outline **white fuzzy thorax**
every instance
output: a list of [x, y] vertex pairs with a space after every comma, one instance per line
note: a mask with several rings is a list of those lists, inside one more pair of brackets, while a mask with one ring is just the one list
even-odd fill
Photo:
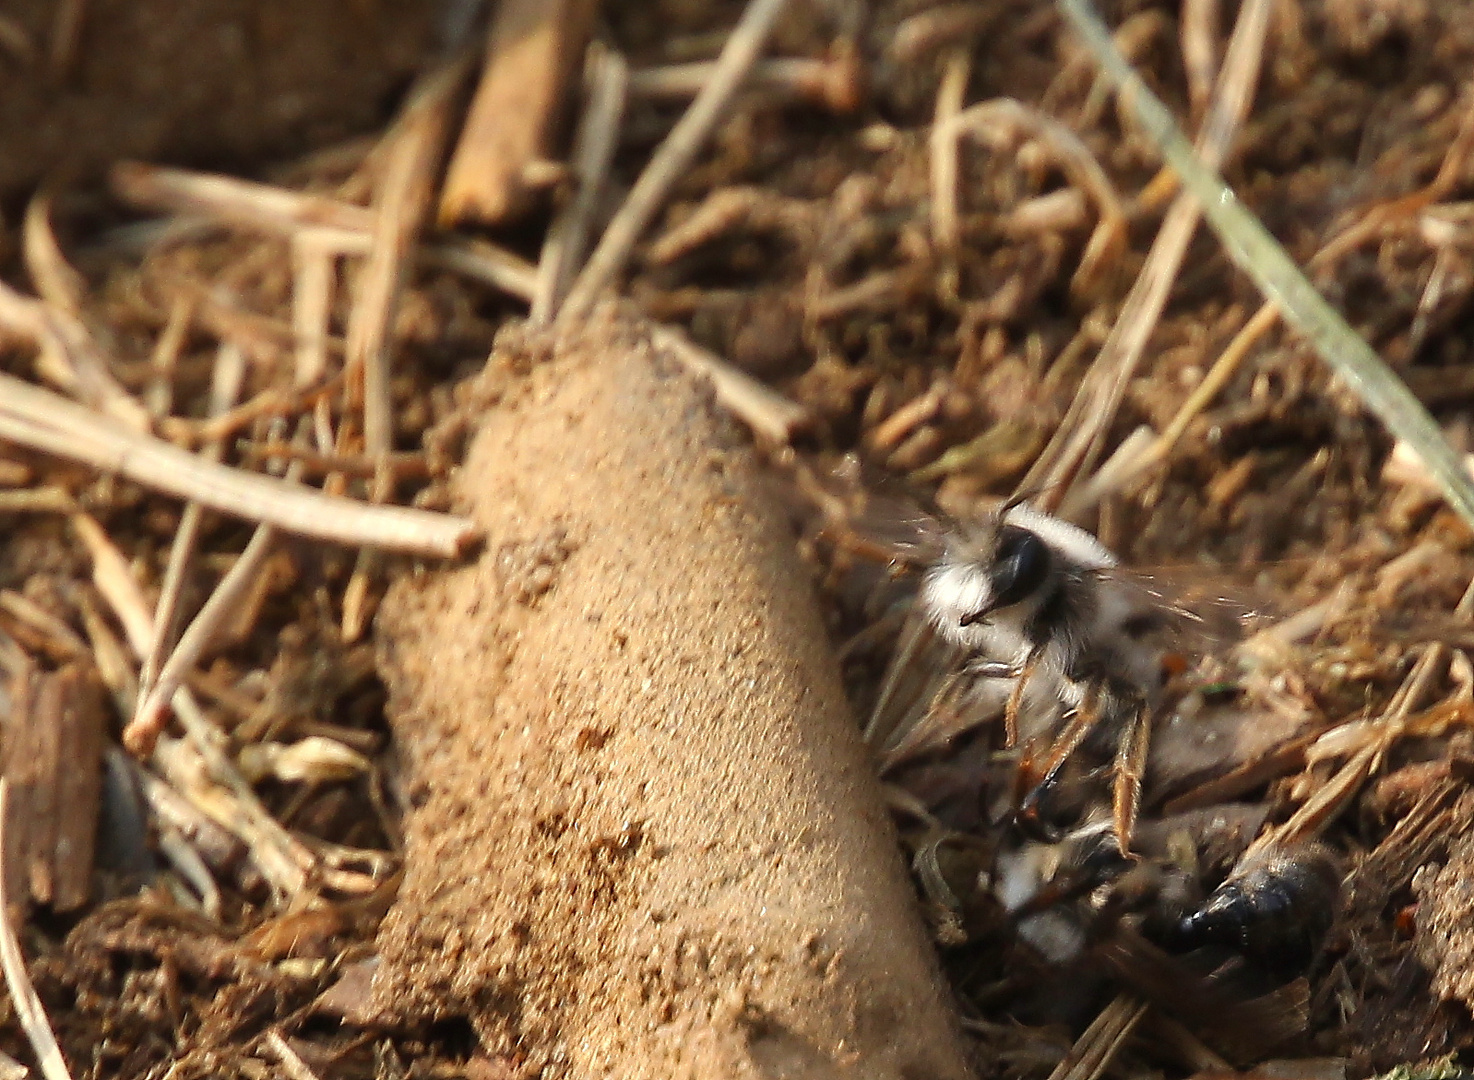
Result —
[[1025, 504], [1015, 504], [1005, 513], [1004, 521], [1033, 532], [1058, 553], [1086, 569], [1105, 569], [1117, 566], [1117, 559], [1095, 536], [1078, 527], [1048, 515]]

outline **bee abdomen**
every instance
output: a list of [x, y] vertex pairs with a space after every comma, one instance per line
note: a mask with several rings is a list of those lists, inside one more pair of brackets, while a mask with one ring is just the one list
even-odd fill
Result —
[[1251, 858], [1233, 872], [1197, 910], [1183, 917], [1176, 925], [1172, 945], [1184, 950], [1214, 945], [1233, 949], [1271, 971], [1303, 970], [1314, 957], [1335, 916], [1341, 875], [1333, 855], [1318, 845], [1307, 845], [1287, 851], [1274, 851]]

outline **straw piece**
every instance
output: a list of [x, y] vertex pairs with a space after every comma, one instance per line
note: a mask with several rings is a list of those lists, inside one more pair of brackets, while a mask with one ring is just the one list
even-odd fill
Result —
[[597, 0], [503, 0], [497, 9], [489, 35], [482, 76], [449, 167], [440, 204], [439, 221], [444, 227], [462, 223], [501, 224], [525, 211], [538, 187], [528, 176], [536, 164], [555, 157], [555, 142], [566, 101], [584, 55], [597, 9]]
[[[308, 194], [226, 176], [129, 162], [116, 165], [109, 177], [115, 196], [141, 209], [201, 216], [215, 222], [292, 239], [307, 231], [324, 251], [337, 255], [366, 255], [371, 248], [374, 217], [369, 209], [324, 196]], [[421, 265], [447, 269], [527, 300], [532, 296], [537, 272], [526, 260], [481, 238], [454, 237], [420, 244], [415, 255]]]
[[308, 194], [216, 174], [161, 167], [135, 162], [120, 162], [109, 172], [109, 182], [115, 196], [139, 208], [202, 216], [217, 221], [279, 235], [288, 234], [302, 227], [322, 226], [366, 234], [373, 229], [373, 213], [368, 209], [325, 196]]
[[50, 224], [50, 194], [43, 189], [30, 200], [23, 221], [23, 252], [28, 274], [44, 302], [74, 317], [80, 316], [85, 289], [82, 276], [66, 262]]
[[157, 680], [140, 703], [132, 719], [123, 732], [123, 740], [128, 749], [141, 757], [146, 757], [163, 726], [165, 706], [214, 638], [221, 623], [235, 611], [258, 576], [275, 540], [275, 530], [265, 524], [257, 527], [250, 541], [193, 620], [158, 673]]
[[618, 143], [627, 97], [629, 70], [621, 54], [603, 47], [591, 47], [587, 66], [588, 100], [575, 133], [572, 156], [576, 190], [573, 198], [555, 218], [544, 241], [539, 264], [537, 290], [532, 301], [529, 321], [534, 325], [545, 325], [554, 319], [582, 261]]
[[449, 128], [449, 110], [465, 69], [461, 63], [450, 63], [427, 78], [392, 131], [376, 188], [372, 245], [358, 281], [347, 332], [345, 362], [351, 377], [362, 378], [365, 445], [370, 454], [388, 453], [393, 444], [393, 421], [389, 384], [389, 335], [404, 277], [433, 196], [435, 173]]
[[971, 59], [968, 51], [958, 50], [948, 57], [937, 92], [930, 141], [931, 184], [932, 188], [931, 229], [933, 242], [949, 261], [947, 271], [950, 289], [955, 294], [956, 276], [956, 250], [960, 236], [958, 201], [959, 155], [959, 130], [954, 121], [961, 111], [971, 70]]
[[151, 381], [145, 393], [145, 405], [151, 417], [160, 419], [170, 414], [173, 408], [173, 375], [190, 330], [195, 304], [189, 297], [177, 296], [171, 305], [167, 323], [156, 342], [150, 359]]
[[[1324, 270], [1355, 247], [1399, 218], [1411, 215], [1443, 198], [1452, 188], [1474, 146], [1474, 99], [1472, 95], [1458, 134], [1446, 152], [1436, 178], [1421, 190], [1373, 207], [1330, 240], [1309, 260], [1311, 271]], [[1154, 447], [1138, 461], [1138, 472], [1166, 459], [1191, 422], [1225, 388], [1255, 344], [1273, 327], [1281, 313], [1272, 299], [1265, 302], [1235, 336], [1168, 425]], [[1413, 460], [1419, 473], [1432, 484], [1413, 451], [1403, 442], [1397, 445]], [[1418, 334], [1417, 317], [1410, 333], [1410, 352]], [[1438, 272], [1445, 249], [1440, 247], [1434, 275]], [[1428, 209], [1425, 219], [1435, 213]]]
[[[187, 741], [160, 737], [151, 760], [171, 784], [203, 814], [239, 838], [245, 845], [252, 862], [281, 897], [295, 897], [306, 885], [317, 859], [273, 817], [230, 759], [224, 734], [210, 722], [188, 689], [180, 686], [171, 698], [171, 708], [188, 735]], [[92, 558], [94, 583], [122, 625], [135, 656], [142, 658], [155, 632], [141, 592], [124, 557], [93, 518], [77, 512], [70, 522]]]
[[[1059, 430], [1026, 476], [1020, 489], [1045, 489], [1044, 508], [1059, 508], [1065, 518], [1078, 517], [1086, 508], [1078, 493], [1069, 489], [1098, 459], [1103, 441], [1156, 326], [1202, 213], [1195, 199], [1184, 192], [1173, 201], [1118, 318]], [[1242, 6], [1215, 90], [1214, 98], [1196, 145], [1196, 154], [1211, 168], [1216, 168], [1226, 157], [1248, 113], [1260, 69], [1272, 0], [1255, 0]]]
[[1075, 1043], [1070, 1052], [1050, 1074], [1049, 1080], [1096, 1080], [1110, 1065], [1121, 1047], [1145, 1015], [1148, 1007], [1146, 1003], [1128, 994], [1119, 994], [1097, 1016]]
[[[160, 664], [177, 628], [180, 598], [186, 573], [196, 545], [203, 518], [203, 509], [198, 502], [190, 501], [185, 507], [171, 547], [154, 614], [154, 637], [142, 661], [139, 679], [139, 696], [147, 696], [157, 676]], [[238, 396], [245, 374], [244, 358], [239, 349], [231, 345], [220, 345], [213, 370], [209, 409], [212, 416], [219, 416], [231, 407]], [[213, 440], [203, 448], [203, 456], [218, 463], [223, 454], [223, 440]]]
[[292, 534], [351, 545], [365, 545], [429, 556], [454, 557], [466, 549], [476, 536], [475, 524], [466, 519], [409, 508], [372, 506], [350, 499], [311, 491], [274, 479], [213, 463], [152, 437], [128, 430], [58, 396], [9, 376], [0, 375], [0, 437], [31, 448], [64, 457], [237, 517], [274, 525]]
[[689, 370], [710, 379], [718, 401], [761, 437], [776, 445], [788, 442], [796, 431], [806, 426], [812, 420], [808, 410], [693, 342], [677, 329], [661, 326], [651, 329], [651, 336], [656, 345], [667, 350]]
[[275, 1058], [289, 1080], [319, 1080], [317, 1075], [279, 1032], [274, 1030], [267, 1032], [264, 1042], [267, 1048]]
[[319, 233], [305, 229], [291, 240], [294, 284], [292, 303], [293, 328], [296, 338], [294, 384], [301, 389], [322, 381], [327, 371], [327, 344], [332, 301], [336, 278], [336, 253]]
[[[825, 58], [786, 57], [755, 62], [746, 84], [752, 91], [786, 100], [807, 101], [840, 114], [851, 113], [859, 107], [864, 94], [864, 77], [858, 51], [846, 42], [839, 42]], [[697, 95], [710, 79], [715, 69], [715, 61], [693, 61], [631, 71], [630, 95], [640, 100], [661, 101], [689, 99]]]
[[1075, 295], [1089, 294], [1124, 246], [1128, 221], [1120, 197], [1092, 152], [1073, 131], [1035, 107], [1012, 98], [997, 98], [971, 106], [933, 126], [932, 146], [954, 142], [963, 134], [990, 143], [1010, 139], [1020, 132], [1037, 139], [1052, 152], [1073, 185], [1088, 194], [1098, 206], [1099, 219], [1070, 283]]
[[86, 328], [75, 316], [37, 300], [26, 297], [0, 282], [0, 341], [5, 331], [31, 343], [42, 353], [36, 366], [41, 375], [83, 401], [137, 431], [148, 431], [149, 419], [147, 412], [114, 378]]
[[669, 192], [703, 147], [727, 105], [755, 61], [787, 0], [751, 0], [737, 26], [729, 36], [709, 81], [658, 148], [609, 225], [584, 270], [576, 280], [565, 303], [565, 319], [576, 320], [586, 317], [598, 296], [622, 270], [638, 238], [652, 220]]
[[1111, 39], [1110, 32], [1086, 0], [1056, 0], [1060, 8], [1086, 42], [1107, 78], [1120, 90], [1120, 96], [1161, 149], [1201, 208], [1231, 258], [1282, 311], [1287, 322], [1294, 326], [1394, 436], [1408, 443], [1422, 458], [1452, 509], [1474, 528], [1474, 484], [1433, 419], [1407, 387], [1360, 336], [1356, 334], [1315, 289], [1261, 222], [1246, 210], [1215, 172], [1202, 166], [1168, 110], [1124, 60]]

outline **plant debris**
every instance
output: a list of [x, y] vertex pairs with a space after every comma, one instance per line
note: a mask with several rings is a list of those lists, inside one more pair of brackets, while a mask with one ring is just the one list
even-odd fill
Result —
[[[396, 1017], [370, 1007], [376, 930], [399, 890], [408, 791], [373, 666], [373, 617], [388, 579], [475, 545], [449, 477], [496, 392], [473, 380], [508, 323], [571, 325], [611, 290], [642, 315], [670, 359], [711, 376], [718, 399], [748, 424], [789, 498], [856, 713], [867, 717], [899, 637], [913, 580], [888, 568], [862, 497], [917, 499], [969, 515], [1020, 489], [1091, 531], [1128, 566], [1229, 584], [1265, 617], [1157, 732], [1140, 825], [1157, 866], [1192, 855], [1200, 884], [1273, 845], [1316, 843], [1345, 871], [1325, 943], [1305, 969], [1271, 987], [1171, 1002], [1155, 952], [1118, 935], [1064, 973], [1018, 936], [982, 884], [1000, 841], [977, 797], [995, 750], [976, 727], [886, 751], [887, 793], [979, 1076], [1024, 1080], [1138, 1073], [1280, 1077], [1441, 1076], [1474, 1047], [1469, 896], [1474, 537], [1430, 484], [1430, 473], [1311, 352], [1175, 199], [1181, 182], [1054, 8], [1007, 3], [604, 1], [580, 78], [571, 64], [572, 146], [548, 142], [548, 110], [501, 117], [536, 154], [507, 184], [547, 193], [548, 208], [488, 237], [436, 227], [441, 174], [460, 127], [460, 61], [425, 71], [375, 138], [221, 172], [117, 162], [110, 187], [52, 184], [0, 239], [0, 765], [9, 788], [4, 878], [24, 968], [73, 1075], [524, 1076], [553, 1049], [489, 1050], [466, 1015]], [[1299, 0], [1231, 10], [1194, 2], [1104, 5], [1115, 46], [1190, 133], [1222, 120], [1213, 156], [1230, 187], [1465, 455], [1470, 437], [1474, 30], [1459, 4]], [[580, 552], [573, 533], [485, 537], [526, 614], [555, 594]], [[89, 72], [102, 48], [77, 4], [42, 42], [27, 20], [0, 14], [0, 60]], [[0, 1006], [0, 1075], [55, 1064], [36, 1013]], [[1237, 1038], [1272, 1014], [1279, 1045]]]

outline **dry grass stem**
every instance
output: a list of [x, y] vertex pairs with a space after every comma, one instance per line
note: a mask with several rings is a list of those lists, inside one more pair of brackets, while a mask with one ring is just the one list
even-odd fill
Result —
[[393, 444], [393, 420], [389, 386], [389, 338], [399, 295], [420, 231], [426, 221], [435, 192], [436, 171], [449, 131], [451, 105], [465, 74], [465, 63], [454, 63], [428, 76], [387, 138], [392, 140], [386, 151], [376, 187], [372, 244], [358, 279], [348, 325], [345, 358], [351, 386], [361, 378], [364, 410], [364, 439], [369, 454], [389, 453]]
[[[147, 697], [178, 626], [180, 596], [206, 510], [197, 502], [187, 502], [170, 548], [170, 557], [164, 567], [164, 579], [159, 586], [159, 602], [153, 610], [153, 636], [139, 672], [139, 697]], [[246, 359], [234, 345], [221, 345], [215, 355], [215, 368], [209, 391], [209, 410], [212, 415], [219, 415], [235, 404], [246, 375]], [[224, 443], [217, 440], [202, 447], [202, 455], [209, 461], [219, 461], [224, 452]]]
[[[1251, 847], [1250, 853], [1277, 844], [1291, 844], [1317, 837], [1349, 804], [1370, 777], [1381, 768], [1391, 747], [1409, 731], [1409, 717], [1431, 694], [1434, 681], [1446, 669], [1450, 652], [1446, 645], [1438, 641], [1424, 646], [1415, 664], [1379, 717], [1370, 722], [1343, 724], [1320, 736], [1307, 752], [1307, 765], [1349, 752], [1352, 756], [1331, 778], [1323, 783], [1286, 821], [1262, 835]], [[1469, 582], [1454, 612], [1465, 620], [1474, 614], [1474, 581]]]
[[[777, 58], [757, 61], [749, 74], [746, 85], [754, 91], [779, 95], [786, 99], [809, 101], [838, 113], [852, 112], [858, 105], [861, 94], [861, 76], [853, 50], [840, 50], [834, 58]], [[682, 100], [694, 97], [711, 79], [715, 66], [713, 61], [694, 61], [631, 71], [629, 91], [632, 97], [643, 100], [661, 101]]]
[[878, 453], [884, 453], [893, 449], [910, 435], [915, 429], [933, 418], [942, 407], [946, 387], [938, 384], [904, 404], [871, 431], [867, 440], [872, 450]]
[[[189, 689], [181, 685], [171, 697], [171, 708], [187, 734], [186, 741], [160, 736], [151, 759], [172, 785], [202, 813], [243, 841], [252, 861], [280, 897], [293, 898], [305, 887], [317, 865], [316, 857], [276, 821], [230, 759], [222, 732], [210, 722]], [[94, 583], [122, 625], [131, 650], [141, 661], [154, 637], [154, 629], [143, 596], [123, 556], [94, 519], [81, 513], [73, 515], [71, 525], [92, 556]], [[350, 883], [361, 888], [363, 879]]]
[[587, 69], [588, 99], [575, 132], [572, 155], [575, 189], [572, 199], [557, 215], [548, 229], [539, 260], [537, 287], [529, 317], [534, 326], [553, 322], [584, 256], [619, 139], [629, 86], [629, 69], [621, 54], [601, 46], [591, 46]]
[[1468, 523], [1474, 527], [1474, 483], [1432, 418], [1407, 387], [1315, 289], [1261, 222], [1240, 204], [1216, 173], [1203, 167], [1169, 111], [1124, 60], [1111, 39], [1110, 32], [1086, 0], [1057, 0], [1058, 6], [1085, 41], [1107, 77], [1197, 201], [1231, 258], [1281, 310], [1287, 322], [1294, 326], [1393, 435], [1411, 444], [1423, 459], [1447, 502]]
[[128, 162], [116, 164], [108, 175], [114, 195], [136, 208], [195, 216], [272, 235], [289, 236], [302, 228], [321, 227], [368, 235], [373, 229], [373, 211], [326, 196], [309, 194], [221, 175]]
[[47, 59], [50, 78], [55, 85], [67, 81], [75, 65], [87, 8], [87, 0], [59, 0], [53, 12]]
[[430, 556], [455, 557], [475, 538], [475, 526], [470, 520], [408, 508], [373, 506], [347, 498], [328, 495], [210, 462], [150, 436], [131, 431], [51, 393], [14, 378], [0, 375], [0, 438], [126, 477], [140, 484], [246, 520], [273, 525], [293, 534], [350, 545], [364, 545]]
[[[205, 815], [241, 839], [261, 874], [283, 896], [295, 896], [305, 885], [316, 860], [271, 815], [228, 757], [221, 732], [213, 726], [186, 687], [178, 688], [170, 702], [188, 737], [187, 741], [160, 739], [152, 758], [174, 786]], [[93, 581], [121, 624], [135, 656], [141, 659], [155, 634], [142, 594], [123, 556], [93, 518], [76, 513], [71, 524], [93, 559]]]
[[[379, 577], [382, 566], [380, 552], [365, 547], [357, 553], [354, 570], [345, 588], [342, 601], [341, 636], [345, 642], [359, 641], [375, 610], [376, 600], [371, 594], [371, 585]], [[376, 503], [388, 498], [392, 475], [386, 468], [378, 468], [372, 486], [372, 497]]]
[[1076, 1042], [1070, 1052], [1050, 1074], [1049, 1080], [1097, 1080], [1110, 1065], [1121, 1046], [1147, 1013], [1147, 1004], [1127, 994], [1120, 994], [1100, 1012]]
[[[290, 461], [301, 462], [308, 476], [339, 473], [351, 476], [372, 478], [383, 471], [396, 478], [424, 479], [436, 474], [430, 459], [424, 452], [406, 451], [375, 458], [364, 455], [342, 454], [321, 451], [286, 443], [258, 443], [242, 439], [236, 443], [236, 451], [250, 464]], [[324, 445], [333, 445], [330, 437], [322, 440]]]
[[0, 282], [0, 336], [7, 331], [33, 344], [39, 351], [37, 366], [38, 373], [74, 396], [136, 431], [146, 431], [150, 425], [147, 412], [114, 378], [86, 328], [78, 318], [43, 302], [28, 298]]
[[622, 270], [635, 244], [654, 217], [669, 192], [706, 143], [731, 98], [749, 72], [787, 0], [752, 0], [726, 42], [710, 79], [651, 158], [620, 209], [615, 214], [584, 269], [575, 282], [565, 302], [566, 318], [577, 320], [587, 316], [596, 299]]
[[172, 302], [168, 319], [156, 342], [150, 358], [151, 380], [145, 392], [145, 405], [151, 417], [157, 420], [167, 416], [173, 410], [173, 383], [174, 373], [192, 324], [194, 304], [189, 297], [179, 296]]
[[296, 339], [294, 383], [299, 388], [311, 386], [321, 381], [327, 373], [329, 322], [336, 279], [336, 249], [313, 230], [303, 230], [292, 238], [293, 285], [292, 308], [293, 329]]
[[480, 238], [459, 238], [427, 245], [421, 248], [420, 261], [426, 266], [448, 270], [529, 302], [536, 293], [537, 268], [523, 258]]
[[494, 10], [484, 52], [481, 74], [448, 166], [439, 205], [438, 222], [447, 228], [459, 224], [504, 225], [531, 207], [547, 173], [543, 166], [556, 156], [564, 106], [576, 82], [597, 13], [598, 0], [504, 0]]
[[204, 860], [214, 873], [225, 875], [234, 871], [245, 854], [245, 848], [240, 839], [196, 808], [190, 801], [159, 777], [116, 750], [109, 750], [110, 754], [118, 754], [136, 779], [150, 811], [163, 829], [178, 834]]
[[45, 1080], [70, 1080], [71, 1075], [57, 1043], [41, 1002], [30, 980], [10, 916], [9, 884], [6, 880], [5, 840], [8, 794], [6, 779], [0, 776], [0, 962], [14, 1009], [39, 1064]]
[[1068, 506], [1077, 513], [1084, 508], [1096, 506], [1106, 496], [1122, 491], [1130, 479], [1140, 473], [1159, 441], [1149, 426], [1141, 425], [1136, 428], [1121, 443], [1107, 460], [1078, 490], [1077, 500]]
[[[1070, 487], [1092, 468], [1158, 320], [1202, 214], [1194, 198], [1183, 193], [1171, 205], [1144, 264], [1108, 338], [1071, 406], [1067, 417], [1025, 479], [1024, 488], [1043, 488], [1046, 508], [1059, 507], [1065, 517], [1076, 517], [1086, 509]], [[1217, 168], [1227, 156], [1248, 113], [1263, 57], [1263, 47], [1273, 3], [1269, 0], [1255, 0], [1242, 6], [1196, 150], [1209, 167]]]
[[1000, 98], [972, 105], [945, 123], [933, 126], [933, 146], [955, 141], [963, 134], [993, 145], [1011, 143], [1022, 134], [1035, 138], [1051, 152], [1072, 184], [1090, 196], [1098, 208], [1098, 220], [1071, 282], [1071, 292], [1077, 295], [1088, 295], [1096, 286], [1109, 265], [1125, 247], [1127, 220], [1123, 204], [1108, 176], [1084, 142], [1068, 127], [1030, 105], [1011, 98]]
[[70, 491], [57, 486], [42, 486], [15, 491], [0, 491], [0, 513], [45, 513], [68, 512], [75, 508], [76, 503]]
[[39, 643], [53, 660], [64, 661], [85, 656], [88, 650], [86, 644], [67, 623], [20, 593], [7, 589], [0, 591], [0, 611], [27, 627], [42, 639]]
[[710, 379], [718, 401], [763, 439], [774, 444], [786, 443], [812, 420], [807, 409], [689, 340], [681, 331], [661, 326], [652, 329], [651, 336], [657, 347], [667, 350], [689, 370]]
[[[1312, 271], [1323, 271], [1398, 218], [1408, 216], [1442, 198], [1452, 187], [1464, 163], [1474, 148], [1474, 107], [1466, 111], [1458, 136], [1445, 153], [1436, 177], [1426, 188], [1385, 205], [1373, 207], [1327, 242], [1308, 263]], [[1253, 347], [1281, 318], [1277, 304], [1266, 300], [1230, 342], [1163, 431], [1156, 445], [1138, 461], [1137, 473], [1166, 460], [1192, 421], [1224, 390]], [[1399, 449], [1427, 485], [1433, 481], [1405, 443], [1399, 443], [1388, 463], [1399, 458]], [[1415, 317], [1408, 348], [1409, 355], [1417, 351], [1419, 324]], [[1440, 267], [1443, 248], [1427, 288], [1431, 290]], [[1469, 457], [1470, 467], [1474, 471], [1474, 457]]]
[[317, 1075], [279, 1032], [273, 1029], [264, 1036], [264, 1044], [281, 1067], [288, 1080], [319, 1080]]
[[1188, 95], [1194, 121], [1200, 122], [1209, 107], [1218, 70], [1218, 28], [1221, 15], [1220, 0], [1184, 0], [1182, 7], [1180, 37], [1182, 60], [1188, 86]]
[[[249, 860], [270, 885], [279, 899], [288, 900], [299, 895], [309, 882], [317, 862], [309, 850], [299, 843], [274, 819], [222, 751], [202, 749], [211, 743], [192, 735], [187, 740], [160, 736], [150, 761], [169, 785], [186, 799], [195, 810], [242, 842]], [[179, 690], [172, 704], [177, 715], [189, 730], [201, 731], [211, 727], [184, 690]]]
[[[157, 697], [153, 690], [159, 678], [164, 655], [173, 639], [178, 625], [180, 598], [203, 520], [204, 508], [192, 500], [185, 507], [170, 550], [153, 618], [153, 635], [147, 652], [142, 659], [139, 678], [139, 705], [123, 736], [135, 754], [150, 744], [158, 729], [145, 741], [141, 741], [138, 732], [145, 703]], [[220, 415], [233, 405], [244, 379], [245, 362], [240, 350], [230, 345], [222, 345], [218, 350], [212, 378], [210, 409], [212, 415]], [[217, 440], [203, 448], [201, 456], [218, 463], [223, 453], [223, 443]], [[162, 703], [172, 696], [172, 685], [168, 693], [153, 704], [162, 717]]]
[[974, 34], [997, 16], [995, 12], [971, 2], [955, 2], [932, 6], [902, 20], [886, 45], [886, 59], [903, 68], [920, 63], [931, 53], [945, 45], [953, 44]]
[[218, 918], [221, 910], [221, 893], [204, 858], [186, 838], [174, 829], [164, 826], [159, 829], [157, 842], [160, 852], [183, 880], [198, 896], [201, 910], [210, 918]]
[[[310, 232], [323, 250], [339, 255], [366, 255], [372, 246], [373, 210], [339, 200], [221, 175], [132, 163], [115, 166], [110, 178], [113, 190], [120, 199], [140, 209], [193, 215], [242, 229], [293, 239], [301, 232]], [[526, 300], [533, 295], [537, 270], [524, 259], [483, 239], [455, 237], [420, 244], [415, 255], [420, 264], [449, 270]]]
[[1255, 345], [1278, 321], [1279, 311], [1272, 301], [1262, 305], [1222, 351], [1204, 378], [1193, 390], [1152, 447], [1139, 463], [1139, 469], [1165, 461], [1192, 421], [1221, 393]]
[[27, 206], [22, 225], [22, 251], [28, 274], [43, 302], [73, 317], [81, 317], [85, 286], [82, 276], [67, 263], [54, 234], [50, 220], [50, 195], [44, 189], [33, 196]]
[[959, 50], [948, 57], [937, 92], [930, 141], [930, 156], [932, 191], [931, 218], [933, 241], [938, 250], [953, 258], [960, 234], [958, 211], [959, 151], [959, 131], [954, 121], [961, 111], [971, 70], [970, 54]]

